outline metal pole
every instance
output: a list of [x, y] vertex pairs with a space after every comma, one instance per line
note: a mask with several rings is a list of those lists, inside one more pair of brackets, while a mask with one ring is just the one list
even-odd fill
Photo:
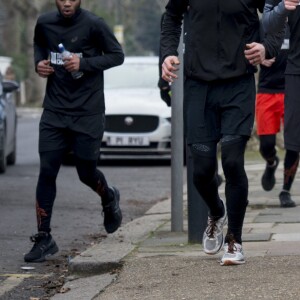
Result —
[[172, 147], [171, 164], [171, 231], [176, 232], [183, 232], [183, 175], [184, 153], [183, 148], [184, 144], [183, 133], [183, 35], [182, 33], [178, 50], [180, 63], [179, 70], [177, 71], [178, 79], [173, 83], [171, 88], [172, 90], [172, 122], [172, 132], [171, 143]]
[[[188, 208], [188, 243], [202, 243], [203, 234], [207, 224], [208, 208], [196, 189], [193, 183], [193, 162], [189, 147], [186, 144], [186, 151], [187, 173], [187, 202]], [[186, 13], [184, 21], [184, 32], [188, 34], [189, 28], [188, 16]]]
[[[191, 153], [187, 144], [186, 147], [186, 159], [187, 181], [187, 194], [188, 216], [188, 243], [202, 243], [203, 234], [207, 224], [207, 220], [208, 210], [206, 205], [196, 189], [193, 182], [193, 161]], [[186, 14], [184, 20], [184, 33], [188, 34], [189, 30], [188, 14]]]
[[189, 147], [187, 145], [187, 176], [188, 210], [188, 243], [202, 243], [203, 234], [207, 224], [208, 210], [205, 203], [199, 194], [195, 187], [193, 183], [193, 165], [192, 156]]

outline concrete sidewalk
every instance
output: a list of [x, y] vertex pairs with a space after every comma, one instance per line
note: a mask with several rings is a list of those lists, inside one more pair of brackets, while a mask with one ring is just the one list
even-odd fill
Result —
[[[71, 275], [64, 287], [65, 293], [54, 296], [52, 300], [88, 300], [92, 299], [103, 300], [181, 300], [222, 299], [226, 298], [235, 299], [300, 299], [300, 190], [299, 186], [300, 176], [297, 175], [292, 192], [293, 198], [298, 206], [294, 208], [280, 208], [278, 198], [283, 178], [283, 165], [281, 161], [277, 173], [277, 184], [271, 192], [262, 191], [260, 180], [265, 165], [261, 163], [253, 163], [245, 164], [249, 180], [249, 205], [247, 209], [243, 234], [243, 246], [246, 258], [246, 265], [228, 267], [220, 266], [219, 262], [222, 252], [214, 256], [205, 255], [200, 244], [189, 244], [186, 220], [184, 225], [185, 231], [178, 233], [171, 232], [171, 216], [170, 212], [171, 200], [166, 200], [157, 204], [142, 217], [127, 224], [99, 244], [82, 253], [70, 262]], [[224, 183], [220, 188], [220, 194], [224, 195]], [[184, 199], [185, 217], [187, 213], [186, 206], [186, 199]]]

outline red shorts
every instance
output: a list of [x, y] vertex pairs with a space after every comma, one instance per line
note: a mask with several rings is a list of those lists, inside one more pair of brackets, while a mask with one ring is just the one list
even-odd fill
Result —
[[281, 124], [283, 124], [284, 110], [284, 93], [271, 94], [263, 93], [258, 93], [256, 97], [256, 117], [257, 135], [266, 135], [275, 134], [280, 131]]

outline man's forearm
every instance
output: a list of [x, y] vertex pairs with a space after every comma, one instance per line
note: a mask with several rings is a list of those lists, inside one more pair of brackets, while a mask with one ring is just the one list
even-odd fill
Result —
[[282, 1], [275, 1], [269, 0], [268, 2], [267, 0], [264, 9], [262, 20], [263, 27], [265, 32], [268, 33], [276, 33], [281, 30], [286, 26], [287, 18], [289, 11], [285, 9], [284, 2]]
[[94, 71], [103, 70], [103, 71], [108, 69], [122, 64], [124, 60], [124, 55], [122, 51], [117, 52], [113, 53], [108, 53], [101, 56], [95, 57], [86, 58], [82, 58], [80, 64], [80, 70], [93, 72]]
[[163, 24], [162, 23], [161, 39], [160, 43], [161, 49], [161, 56], [162, 62], [168, 56], [178, 56], [178, 52], [177, 51], [180, 39], [181, 32], [182, 20], [183, 16], [181, 19], [177, 19], [172, 16], [168, 15], [168, 13], [166, 13]]

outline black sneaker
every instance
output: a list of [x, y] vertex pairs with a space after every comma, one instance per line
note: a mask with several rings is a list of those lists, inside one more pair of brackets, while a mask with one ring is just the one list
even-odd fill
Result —
[[46, 260], [46, 257], [55, 254], [59, 250], [55, 242], [50, 233], [43, 232], [39, 232], [39, 233], [30, 237], [30, 240], [35, 243], [29, 253], [27, 253], [24, 257], [24, 261], [27, 262], [42, 262]]
[[296, 206], [295, 202], [291, 199], [291, 197], [290, 193], [286, 191], [283, 191], [279, 194], [280, 206], [285, 208], [290, 207], [294, 207]]
[[275, 176], [275, 172], [278, 166], [279, 162], [279, 159], [276, 155], [275, 159], [274, 164], [273, 166], [270, 166], [267, 162], [266, 167], [264, 173], [262, 177], [261, 182], [262, 186], [265, 191], [269, 191], [272, 190], [276, 182]]
[[110, 187], [114, 195], [114, 199], [107, 204], [103, 205], [104, 221], [104, 226], [107, 232], [108, 233], [112, 233], [116, 231], [120, 226], [122, 221], [122, 214], [121, 210], [119, 206], [120, 196], [118, 189], [114, 187]]

